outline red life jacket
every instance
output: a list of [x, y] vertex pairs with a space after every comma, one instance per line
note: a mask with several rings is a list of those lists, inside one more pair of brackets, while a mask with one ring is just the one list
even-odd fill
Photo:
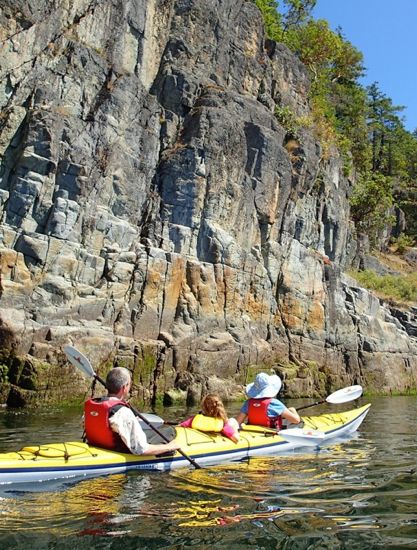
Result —
[[130, 407], [127, 403], [118, 399], [109, 399], [107, 396], [95, 399], [90, 399], [85, 402], [84, 409], [84, 422], [86, 438], [90, 445], [112, 450], [123, 452], [131, 452], [124, 443], [119, 435], [112, 430], [109, 423], [109, 419], [112, 414], [122, 406]]
[[270, 404], [273, 398], [262, 398], [260, 399], [249, 399], [248, 406], [248, 423], [254, 425], [258, 425], [276, 429], [282, 429], [282, 420], [280, 414], [279, 416], [269, 417], [267, 413], [269, 404]]

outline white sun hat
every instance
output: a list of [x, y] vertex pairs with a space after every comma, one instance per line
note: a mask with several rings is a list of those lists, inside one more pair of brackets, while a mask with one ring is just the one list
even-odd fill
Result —
[[281, 388], [282, 382], [278, 375], [269, 375], [262, 372], [257, 375], [254, 382], [247, 385], [246, 390], [248, 397], [253, 398], [264, 398], [275, 397]]

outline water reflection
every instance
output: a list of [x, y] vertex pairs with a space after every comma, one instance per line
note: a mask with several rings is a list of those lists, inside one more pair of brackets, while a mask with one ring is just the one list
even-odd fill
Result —
[[31, 530], [58, 529], [61, 533], [66, 531], [66, 524], [83, 519], [91, 519], [104, 518], [118, 513], [120, 496], [123, 492], [123, 487], [126, 482], [125, 475], [116, 475], [106, 478], [98, 478], [82, 481], [68, 488], [61, 485], [61, 489], [50, 493], [41, 492], [35, 493], [9, 490], [8, 497], [3, 497], [0, 502], [0, 509], [2, 516], [2, 528], [19, 530], [20, 527]]

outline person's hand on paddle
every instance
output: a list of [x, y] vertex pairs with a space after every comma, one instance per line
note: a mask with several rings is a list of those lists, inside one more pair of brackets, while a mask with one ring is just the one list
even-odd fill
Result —
[[149, 444], [147, 449], [141, 454], [146, 455], [157, 455], [175, 451], [180, 450], [180, 446], [177, 441], [173, 440], [173, 441], [163, 444]]
[[169, 443], [166, 445], [170, 447], [170, 450], [175, 451], [179, 450], [181, 447], [179, 443], [174, 440]]

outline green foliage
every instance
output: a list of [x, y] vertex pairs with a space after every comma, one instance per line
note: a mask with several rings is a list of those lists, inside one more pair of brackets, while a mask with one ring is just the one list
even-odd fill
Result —
[[404, 254], [408, 248], [413, 246], [414, 244], [414, 239], [408, 235], [402, 233], [396, 238], [392, 238], [391, 240], [392, 244], [396, 247], [396, 252], [399, 254]]
[[[345, 174], [353, 173], [357, 175], [357, 184], [352, 197], [352, 215], [359, 231], [366, 232], [375, 245], [377, 233], [392, 222], [388, 210], [396, 202], [406, 214], [406, 234], [415, 240], [417, 236], [417, 129], [413, 134], [407, 131], [400, 115], [404, 107], [394, 105], [391, 99], [380, 91], [377, 82], [365, 89], [359, 82], [364, 70], [362, 53], [347, 40], [340, 29], [333, 31], [326, 20], [314, 20], [310, 14], [317, 0], [253, 0], [263, 14], [267, 35], [272, 39], [285, 43], [307, 67], [311, 78], [311, 115], [307, 125], [311, 126], [321, 144], [324, 158], [328, 157], [332, 147], [336, 145], [343, 155]], [[275, 112], [277, 118], [290, 134], [296, 135], [300, 122], [285, 106], [278, 106]]]
[[[417, 394], [417, 390], [413, 387], [409, 387], [401, 391], [394, 390], [394, 391], [390, 390], [389, 394], [391, 397], [394, 396], [416, 396]], [[368, 389], [363, 392], [363, 397], [372, 397], [384, 395], [388, 395], [384, 392], [380, 392], [374, 389]], [[370, 383], [368, 387], [371, 387]]]
[[311, 11], [315, 6], [318, 0], [283, 0], [284, 9], [283, 22], [283, 30], [284, 32], [291, 28], [295, 28], [299, 27], [301, 23], [303, 23], [310, 18]]
[[379, 173], [367, 172], [361, 174], [354, 189], [350, 200], [351, 208], [351, 215], [359, 231], [366, 233], [370, 237], [371, 244], [375, 245], [380, 231], [393, 222], [390, 210], [393, 204], [393, 192], [391, 179]]
[[368, 141], [368, 128], [366, 122], [366, 91], [358, 84], [354, 81], [347, 83], [346, 82], [340, 83], [336, 82], [331, 85], [331, 92], [328, 96], [328, 100], [334, 110], [334, 121], [335, 127], [339, 136], [339, 147], [341, 142], [345, 144], [342, 147], [342, 151], [349, 151], [356, 170], [362, 172], [370, 169], [370, 145]]
[[281, 17], [278, 11], [278, 2], [275, 0], [253, 0], [253, 1], [261, 12], [263, 16], [265, 27], [266, 33], [269, 38], [273, 40], [280, 41], [282, 34], [282, 30]]
[[285, 33], [290, 29], [298, 26], [310, 17], [310, 13], [316, 4], [316, 0], [283, 0], [283, 14], [278, 11], [279, 3], [277, 0], [252, 0], [261, 12], [264, 20], [266, 33], [270, 39], [280, 42], [284, 41]]
[[401, 173], [401, 158], [395, 159], [398, 147], [396, 147], [401, 141], [405, 130], [397, 114], [405, 108], [401, 106], [394, 106], [389, 98], [379, 90], [377, 82], [367, 88], [368, 94], [368, 118], [367, 122], [372, 146], [372, 171], [379, 172], [390, 176]]
[[363, 271], [350, 273], [362, 286], [374, 291], [382, 297], [386, 299], [397, 300], [405, 302], [417, 302], [417, 272], [399, 276], [395, 275], [387, 275], [381, 276], [370, 270], [365, 270]]
[[324, 95], [317, 93], [312, 97], [311, 104], [311, 124], [315, 135], [321, 144], [323, 152], [322, 153], [324, 158], [328, 158], [332, 147], [338, 144], [338, 135], [335, 126], [335, 115]]
[[351, 43], [344, 39], [341, 33], [335, 33], [330, 29], [327, 20], [310, 20], [299, 27], [288, 30], [284, 37], [284, 41], [298, 56], [301, 60], [310, 70], [314, 81], [323, 80], [329, 83], [337, 82], [341, 83], [354, 81], [363, 74], [363, 56]]
[[9, 367], [8, 366], [4, 364], [0, 364], [0, 389], [5, 383], [6, 385], [9, 381], [8, 376]]
[[396, 194], [399, 207], [400, 207], [405, 214], [406, 222], [406, 234], [417, 243], [417, 178], [413, 181], [407, 182], [399, 187]]
[[300, 121], [289, 107], [284, 107], [276, 106], [274, 113], [278, 121], [283, 127], [286, 131], [289, 136], [293, 138], [297, 139], [299, 130], [301, 126], [301, 122]]
[[407, 233], [410, 238], [415, 240], [417, 236], [417, 211], [416, 206], [417, 188], [416, 184], [417, 168], [417, 136], [407, 131], [404, 127], [403, 122], [399, 115], [404, 107], [393, 105], [392, 100], [380, 91], [377, 82], [367, 88], [368, 95], [367, 110], [367, 122], [369, 135], [370, 153], [370, 164], [373, 174], [382, 174], [390, 177], [397, 183], [393, 192], [393, 199], [405, 212], [407, 223]]
[[[305, 24], [289, 29], [284, 36], [284, 41], [299, 57], [308, 68], [312, 78], [311, 98], [312, 102], [312, 116], [317, 136], [322, 144], [325, 156], [331, 144], [339, 145], [345, 157], [346, 161], [352, 157], [354, 161], [363, 154], [363, 147], [355, 148], [353, 144], [359, 135], [363, 142], [367, 137], [367, 131], [364, 119], [366, 94], [356, 81], [363, 73], [363, 56], [352, 44], [345, 39], [340, 31], [336, 33], [330, 29], [326, 20], [308, 20]], [[348, 162], [346, 162], [347, 172], [349, 169]]]

